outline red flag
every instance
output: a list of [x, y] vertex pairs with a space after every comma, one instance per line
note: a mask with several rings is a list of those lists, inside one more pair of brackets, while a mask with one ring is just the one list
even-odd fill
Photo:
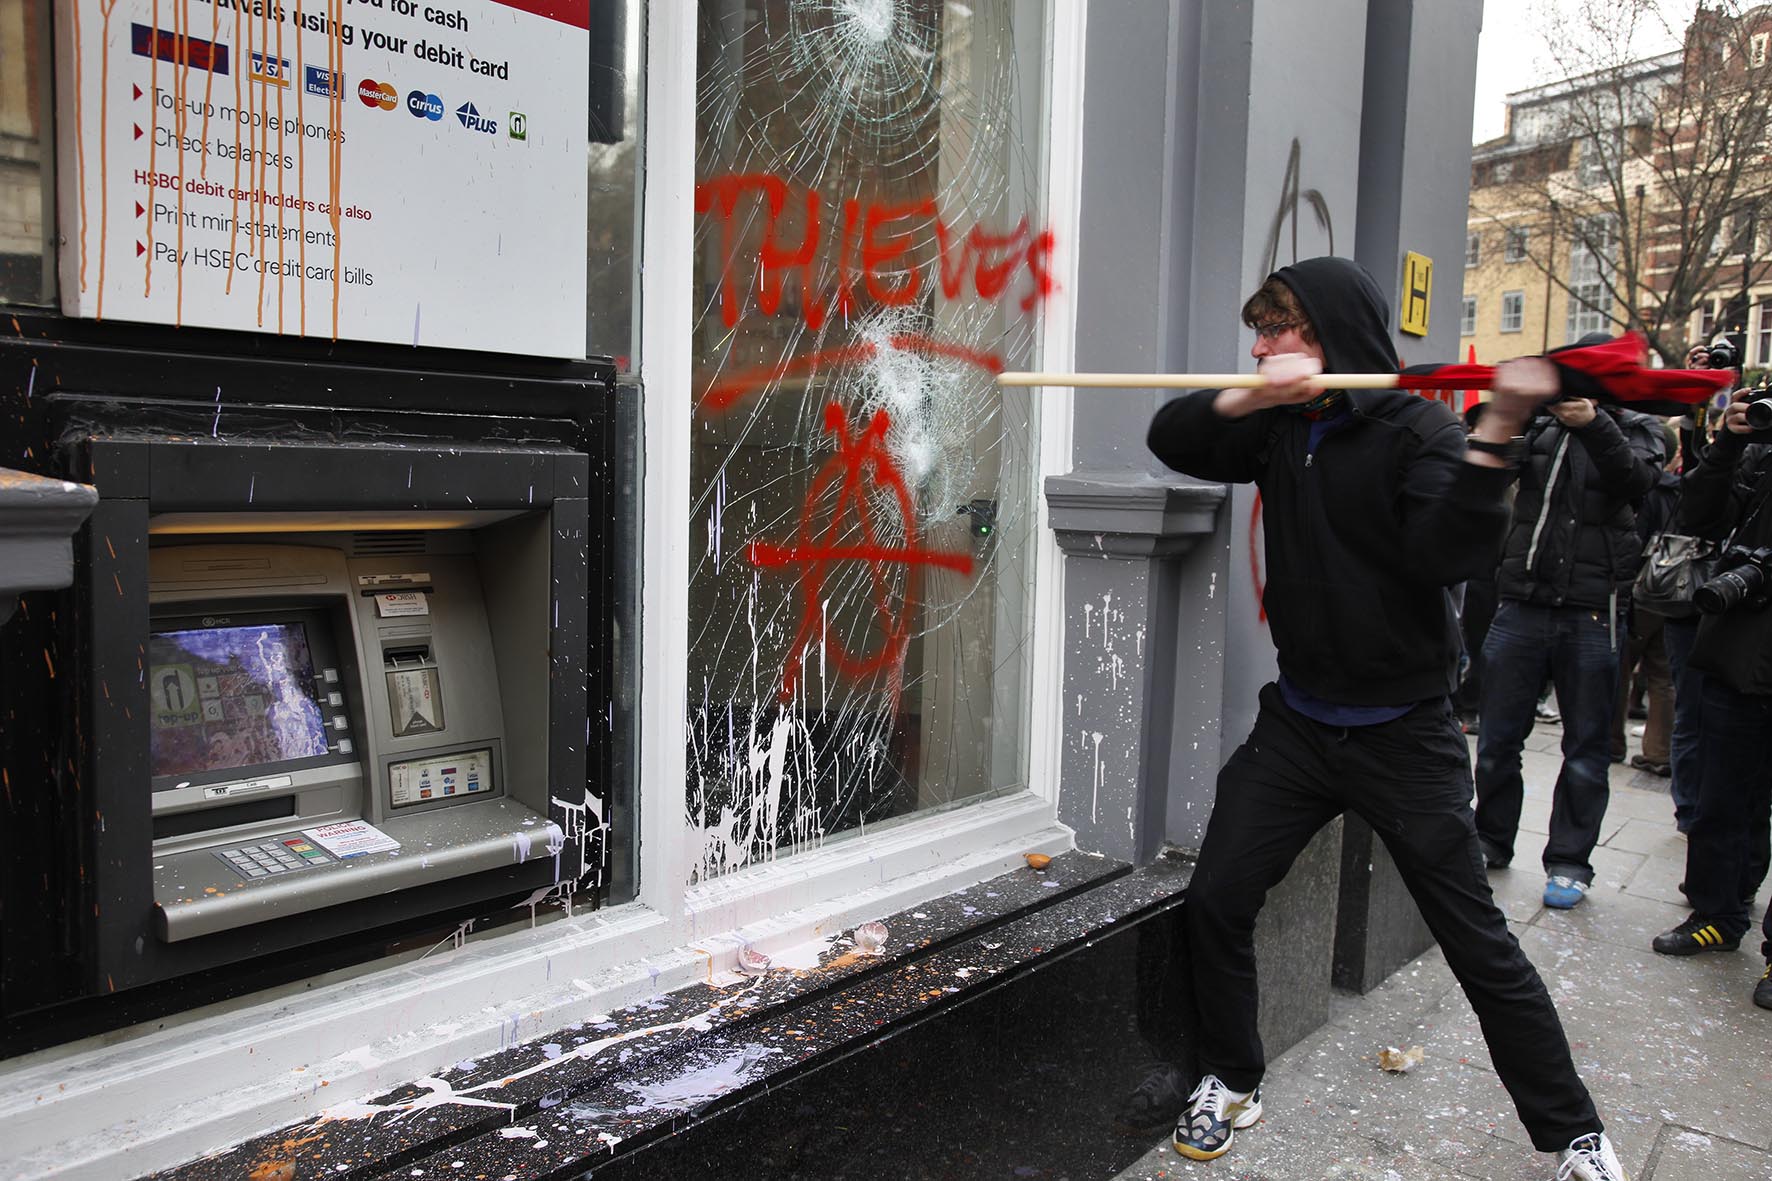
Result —
[[[1588, 380], [1574, 383], [1592, 387], [1591, 395], [1652, 414], [1673, 415], [1685, 413], [1690, 406], [1706, 402], [1713, 394], [1733, 384], [1734, 374], [1728, 370], [1690, 370], [1650, 369], [1640, 363], [1647, 345], [1639, 334], [1632, 332], [1599, 344], [1553, 350], [1546, 358]], [[1398, 389], [1489, 389], [1495, 368], [1471, 363], [1415, 366], [1401, 372]]]

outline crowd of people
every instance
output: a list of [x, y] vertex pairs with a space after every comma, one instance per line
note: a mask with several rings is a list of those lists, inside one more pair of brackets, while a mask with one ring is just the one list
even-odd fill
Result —
[[[1562, 728], [1561, 759], [1544, 858], [1546, 906], [1569, 909], [1581, 903], [1594, 876], [1590, 859], [1608, 803], [1608, 765], [1626, 762], [1625, 730], [1634, 679], [1646, 692], [1642, 748], [1631, 765], [1668, 778], [1676, 827], [1688, 837], [1688, 867], [1682, 889], [1693, 909], [1688, 919], [1652, 940], [1655, 952], [1677, 956], [1737, 950], [1753, 925], [1752, 905], [1767, 873], [1772, 780], [1772, 616], [1759, 589], [1772, 569], [1757, 553], [1772, 545], [1772, 431], [1759, 442], [1747, 410], [1767, 389], [1737, 388], [1721, 411], [1665, 420], [1596, 398], [1565, 397], [1544, 406], [1524, 428], [1519, 479], [1494, 576], [1467, 584], [1463, 622], [1469, 663], [1459, 700], [1476, 739], [1476, 830], [1489, 868], [1510, 864], [1520, 819], [1522, 751], [1548, 684]], [[1633, 601], [1632, 588], [1643, 561], [1664, 533], [1694, 540], [1698, 554], [1725, 554], [1696, 571], [1720, 575], [1740, 592], [1708, 599], [1697, 583], [1683, 601]], [[1772, 915], [1762, 917], [1766, 968], [1753, 994], [1754, 1003], [1772, 1010]], [[1696, 370], [1735, 360], [1726, 342], [1693, 347], [1685, 363]]]

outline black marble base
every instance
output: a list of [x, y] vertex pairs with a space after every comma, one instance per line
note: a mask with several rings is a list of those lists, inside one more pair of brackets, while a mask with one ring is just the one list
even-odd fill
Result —
[[[1191, 1071], [1182, 897], [1192, 864], [1172, 855], [1140, 870], [1074, 852], [886, 918], [884, 954], [869, 955], [845, 932], [814, 970], [768, 972], [753, 981], [701, 984], [448, 1070], [380, 1097], [341, 1103], [323, 1119], [289, 1127], [158, 1176], [194, 1181], [393, 1177], [549, 1181], [585, 1177], [622, 1181], [704, 1174], [770, 1178], [1112, 1178], [1168, 1134], [1166, 1126], [1133, 1133], [1115, 1123], [1122, 1102], [1159, 1057]], [[1258, 929], [1264, 1041], [1275, 1055], [1326, 1018], [1331, 914], [1320, 901], [1335, 894], [1340, 829], [1322, 833], [1271, 897]]]
[[1333, 978], [1334, 986], [1364, 994], [1381, 984], [1390, 974], [1434, 946], [1434, 940], [1383, 842], [1377, 839], [1371, 827], [1357, 816], [1347, 815], [1341, 849], [1341, 876], [1334, 951]]

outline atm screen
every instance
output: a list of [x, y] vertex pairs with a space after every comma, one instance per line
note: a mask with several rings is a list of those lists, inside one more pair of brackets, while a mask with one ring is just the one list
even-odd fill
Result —
[[150, 632], [148, 656], [152, 776], [197, 776], [283, 764], [328, 755], [328, 736], [306, 624], [294, 620]]

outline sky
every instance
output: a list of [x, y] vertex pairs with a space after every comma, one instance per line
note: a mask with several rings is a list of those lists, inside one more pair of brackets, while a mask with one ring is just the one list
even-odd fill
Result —
[[[1616, 0], [1484, 0], [1481, 36], [1479, 40], [1472, 142], [1478, 144], [1501, 134], [1505, 125], [1505, 94], [1555, 80], [1558, 72], [1549, 57], [1543, 32], [1553, 11], [1560, 10], [1566, 15], [1574, 14], [1585, 4], [1605, 5]], [[1646, 56], [1676, 47], [1656, 22], [1647, 22], [1651, 26], [1639, 40], [1634, 52]], [[1663, 0], [1661, 6], [1675, 29], [1682, 27], [1692, 8], [1691, 0]]]

